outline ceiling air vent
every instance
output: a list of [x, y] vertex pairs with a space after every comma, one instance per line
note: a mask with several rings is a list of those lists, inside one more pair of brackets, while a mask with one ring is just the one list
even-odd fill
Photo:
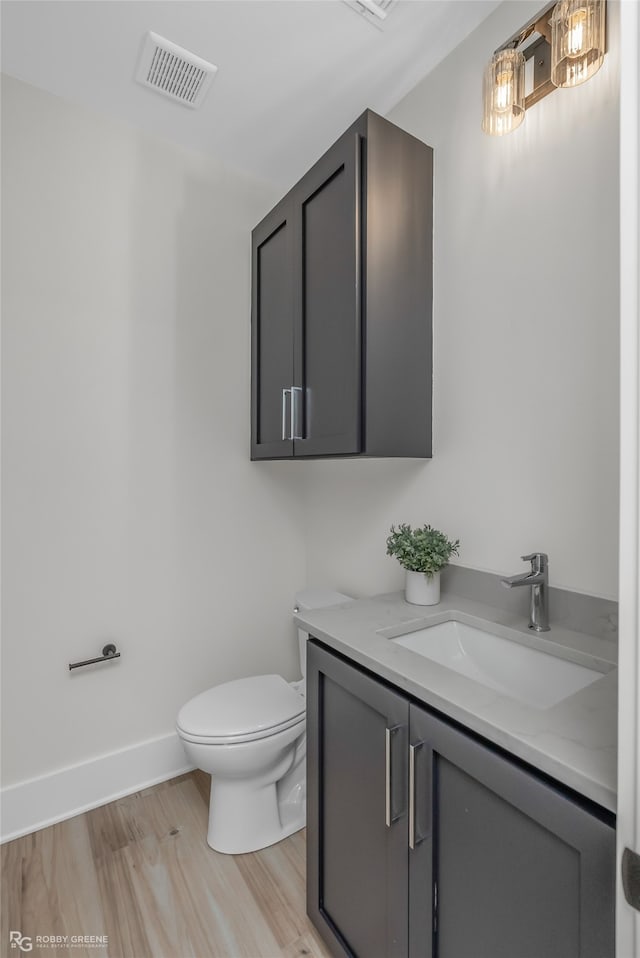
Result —
[[217, 67], [149, 30], [145, 38], [136, 77], [139, 82], [174, 100], [194, 109], [201, 105], [217, 71]]
[[391, 7], [395, 5], [398, 0], [343, 0], [343, 2], [360, 14], [364, 19], [379, 29], [384, 29], [386, 19]]

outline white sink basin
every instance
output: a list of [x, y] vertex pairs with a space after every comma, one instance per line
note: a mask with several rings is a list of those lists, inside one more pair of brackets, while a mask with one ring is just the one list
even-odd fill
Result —
[[497, 636], [455, 620], [450, 620], [390, 639], [396, 644], [411, 650], [484, 686], [540, 709], [547, 709], [601, 678], [604, 672], [569, 661], [517, 642]]

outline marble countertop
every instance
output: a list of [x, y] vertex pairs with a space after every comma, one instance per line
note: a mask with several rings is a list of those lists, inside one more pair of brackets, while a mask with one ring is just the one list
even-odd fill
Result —
[[[415, 698], [460, 723], [609, 810], [616, 811], [617, 691], [616, 645], [599, 638], [557, 627], [539, 636], [528, 629], [526, 622], [505, 611], [452, 593], [444, 594], [438, 606], [423, 607], [407, 604], [402, 593], [391, 593], [315, 610], [301, 611], [295, 617], [297, 624], [326, 645], [388, 681]], [[393, 642], [387, 636], [406, 626], [408, 631], [456, 616], [471, 625], [497, 625], [496, 634], [508, 635], [505, 630], [516, 630], [522, 643], [555, 652], [562, 657], [603, 671], [602, 678], [546, 710], [532, 707], [482, 685]]]

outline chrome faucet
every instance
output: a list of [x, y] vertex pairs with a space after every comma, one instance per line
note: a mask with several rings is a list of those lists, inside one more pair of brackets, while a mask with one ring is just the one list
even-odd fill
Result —
[[521, 574], [501, 579], [501, 584], [507, 588], [526, 586], [531, 586], [530, 607], [530, 617], [529, 628], [539, 632], [549, 631], [548, 602], [547, 588], [548, 584], [548, 555], [543, 553], [535, 553], [521, 557], [524, 561], [531, 561], [531, 570]]

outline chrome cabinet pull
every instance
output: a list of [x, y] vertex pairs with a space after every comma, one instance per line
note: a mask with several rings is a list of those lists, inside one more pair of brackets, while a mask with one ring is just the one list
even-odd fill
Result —
[[290, 438], [294, 440], [300, 440], [304, 439], [299, 428], [299, 411], [301, 411], [302, 394], [303, 392], [302, 387], [291, 387], [291, 434]]
[[[298, 428], [299, 415], [298, 412], [303, 392], [302, 387], [292, 387], [282, 389], [282, 440], [300, 440], [304, 437], [299, 433]], [[287, 417], [287, 395], [289, 398], [289, 414]]]
[[414, 850], [416, 846], [422, 839], [416, 840], [416, 754], [423, 746], [425, 742], [421, 742], [409, 746], [409, 849]]
[[282, 388], [282, 440], [284, 441], [292, 438], [292, 435], [287, 435], [286, 430], [287, 425], [286, 406], [286, 398], [288, 393], [290, 400], [290, 409], [292, 409], [292, 401], [291, 396], [292, 392], [291, 388]]
[[292, 386], [290, 390], [290, 426], [289, 433], [290, 431], [289, 439], [294, 440], [296, 437], [295, 427], [296, 423], [296, 418], [295, 411], [296, 403], [295, 399], [296, 395], [296, 387]]
[[394, 817], [392, 811], [392, 738], [402, 727], [400, 724], [392, 727], [386, 727], [385, 732], [385, 826], [389, 828], [397, 820], [398, 816]]

